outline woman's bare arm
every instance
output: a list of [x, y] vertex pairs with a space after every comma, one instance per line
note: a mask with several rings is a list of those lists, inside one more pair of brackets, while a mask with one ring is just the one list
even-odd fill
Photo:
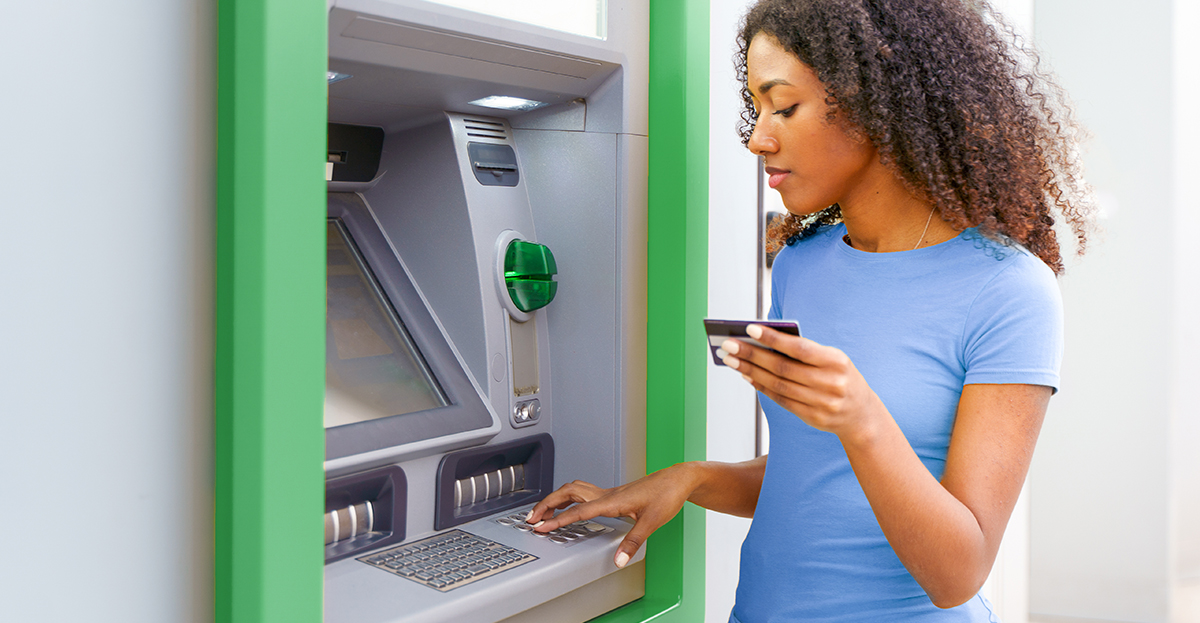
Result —
[[764, 477], [767, 455], [747, 461], [736, 463], [727, 463], [707, 461], [681, 464], [683, 468], [693, 471], [695, 485], [688, 501], [707, 509], [727, 514], [744, 517], [753, 517]]
[[[622, 568], [653, 532], [673, 518], [687, 500], [714, 511], [743, 516], [752, 516], [758, 499], [767, 456], [740, 463], [698, 462], [681, 463], [653, 473], [630, 483], [609, 489], [604, 489], [583, 481], [568, 483], [539, 502], [529, 513], [527, 521], [534, 523], [545, 520], [534, 528], [543, 533], [577, 521], [600, 516], [633, 518], [636, 523], [619, 546], [614, 558], [616, 565]], [[549, 516], [553, 509], [567, 509], [554, 516]]]
[[851, 439], [841, 439], [852, 466], [886, 537], [902, 562], [939, 608], [962, 604], [978, 592], [993, 565], [1003, 533], [1019, 495], [1051, 392], [1049, 387], [1025, 385], [969, 385], [964, 388], [943, 477], [940, 484], [923, 465], [890, 416], [880, 427]]

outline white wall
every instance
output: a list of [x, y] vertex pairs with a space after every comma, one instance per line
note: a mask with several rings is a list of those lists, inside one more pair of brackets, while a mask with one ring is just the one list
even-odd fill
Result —
[[1177, 0], [1174, 4], [1172, 43], [1173, 88], [1172, 109], [1174, 220], [1173, 235], [1175, 280], [1174, 337], [1174, 368], [1171, 413], [1172, 462], [1171, 466], [1174, 531], [1177, 547], [1175, 555], [1176, 593], [1173, 597], [1171, 622], [1180, 623], [1200, 621], [1200, 450], [1200, 410], [1194, 388], [1200, 377], [1200, 280], [1200, 254], [1195, 251], [1194, 234], [1200, 231], [1200, 194], [1193, 185], [1200, 168], [1200, 46], [1200, 2]]
[[1200, 506], [1195, 447], [1200, 440], [1193, 387], [1197, 374], [1198, 260], [1194, 239], [1198, 219], [1196, 197], [1190, 183], [1196, 176], [1196, 58], [1194, 0], [1150, 0], [1133, 4], [1116, 0], [1037, 0], [1035, 18], [1037, 42], [1077, 103], [1078, 114], [1094, 135], [1084, 150], [1089, 175], [1102, 199], [1104, 233], [1094, 237], [1090, 254], [1071, 265], [1063, 283], [1067, 328], [1067, 351], [1061, 392], [1052, 402], [1032, 471], [1031, 606], [1036, 621], [1169, 621], [1197, 621], [1200, 613], [1182, 614], [1179, 590], [1184, 574], [1196, 577]]
[[6, 535], [0, 570], [0, 620], [117, 622], [212, 621], [211, 323], [215, 5], [203, 0], [127, 0], [116, 3], [66, 2], [0, 2], [0, 53], [8, 62], [0, 100], [0, 186], [4, 239], [0, 247], [0, 329], [4, 429], [0, 436], [0, 534]]
[[[732, 61], [738, 23], [750, 0], [710, 0], [711, 31], [710, 46], [709, 263], [709, 318], [755, 318], [757, 286], [757, 158], [743, 147], [735, 130], [742, 107]], [[709, 365], [708, 384], [707, 456], [713, 461], [744, 461], [755, 457], [755, 391], [733, 371]], [[733, 604], [739, 569], [740, 547], [749, 527], [750, 520], [708, 511], [706, 519], [706, 623], [726, 623]]]

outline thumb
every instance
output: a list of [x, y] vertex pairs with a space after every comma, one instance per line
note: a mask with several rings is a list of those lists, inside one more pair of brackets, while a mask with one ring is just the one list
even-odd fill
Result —
[[642, 522], [637, 522], [618, 547], [614, 562], [618, 568], [624, 568], [645, 542], [652, 530], [642, 526]]

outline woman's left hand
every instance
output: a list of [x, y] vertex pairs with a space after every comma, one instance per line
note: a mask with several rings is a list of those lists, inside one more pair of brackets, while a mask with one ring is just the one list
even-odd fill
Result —
[[761, 325], [749, 325], [746, 333], [776, 352], [731, 339], [724, 342], [721, 347], [728, 354], [723, 360], [729, 367], [736, 370], [757, 389], [813, 427], [842, 437], [863, 432], [882, 416], [887, 416], [886, 408], [845, 353], [838, 349], [822, 345], [806, 338], [785, 334]]

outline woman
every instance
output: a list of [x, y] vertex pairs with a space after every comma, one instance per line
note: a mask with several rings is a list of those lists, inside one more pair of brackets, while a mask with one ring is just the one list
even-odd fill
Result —
[[1090, 204], [1075, 156], [1071, 118], [1053, 103], [1057, 92], [1002, 37], [990, 8], [962, 0], [761, 0], [746, 16], [739, 38], [746, 146], [764, 159], [770, 186], [780, 192], [789, 214], [769, 232], [780, 251], [774, 263], [771, 317], [798, 320], [804, 337], [791, 337], [760, 327], [749, 333], [779, 353], [734, 341], [725, 342], [726, 363], [762, 393], [772, 436], [771, 455], [740, 464], [684, 463], [608, 491], [579, 481], [555, 491], [529, 513], [535, 523], [557, 508], [567, 509], [536, 527], [540, 532], [596, 515], [633, 517], [637, 522], [614, 559], [622, 567], [648, 536], [690, 500], [704, 508], [755, 518], [742, 550], [740, 579], [732, 621], [995, 621], [978, 591], [987, 576], [1025, 477], [1050, 396], [1057, 388], [1062, 339], [1061, 305], [1054, 276], [1063, 269], [1052, 214], [1064, 215], [1082, 250]]

